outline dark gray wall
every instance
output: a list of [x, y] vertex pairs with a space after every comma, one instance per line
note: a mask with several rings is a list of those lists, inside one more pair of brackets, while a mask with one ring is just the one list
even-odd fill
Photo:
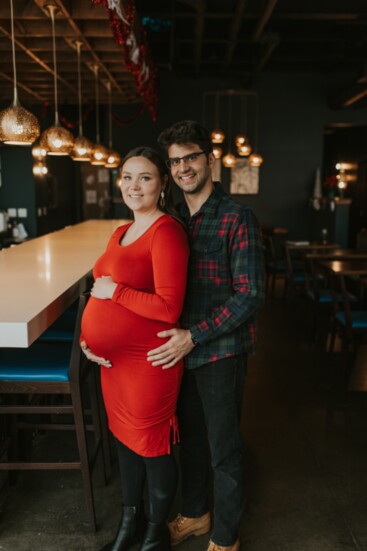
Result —
[[[306, 239], [310, 237], [313, 213], [309, 205], [309, 199], [313, 188], [316, 169], [322, 166], [324, 137], [323, 130], [326, 124], [346, 122], [360, 124], [367, 123], [367, 108], [332, 111], [327, 107], [326, 97], [328, 89], [334, 85], [323, 75], [299, 74], [265, 74], [260, 76], [253, 90], [259, 94], [259, 152], [264, 156], [264, 163], [260, 170], [260, 190], [258, 195], [235, 196], [238, 200], [246, 202], [253, 208], [263, 225], [288, 227], [290, 238]], [[126, 125], [113, 124], [113, 147], [122, 154], [136, 146], [145, 144], [155, 146], [158, 133], [168, 125], [178, 120], [189, 118], [202, 121], [203, 92], [227, 89], [240, 89], [239, 83], [222, 79], [194, 79], [167, 72], [160, 72], [160, 108], [157, 122], [152, 122], [146, 110], [133, 123]], [[31, 165], [30, 156], [19, 148], [12, 148], [12, 153], [3, 153], [4, 147], [1, 154], [8, 168], [3, 175], [3, 185], [0, 191], [0, 208], [11, 206], [9, 200], [18, 202], [20, 206], [34, 208], [33, 177], [29, 174]], [[73, 223], [78, 220], [78, 210], [75, 206], [79, 191], [78, 167], [71, 168], [69, 159], [57, 159], [56, 177], [58, 181], [59, 200], [63, 197], [61, 210], [53, 219], [59, 224]], [[137, 105], [113, 107], [113, 112], [123, 120], [129, 120], [138, 109]], [[223, 186], [228, 189], [230, 170], [222, 168]], [[107, 138], [107, 118], [102, 123], [102, 140]], [[206, 125], [210, 126], [210, 113], [206, 113]], [[90, 115], [89, 127], [93, 127], [94, 114]], [[42, 231], [54, 229], [49, 222]], [[91, 133], [84, 133], [93, 140]], [[27, 193], [22, 192], [24, 185]], [[28, 165], [23, 161], [26, 157]], [[212, 123], [214, 127], [214, 112]]]

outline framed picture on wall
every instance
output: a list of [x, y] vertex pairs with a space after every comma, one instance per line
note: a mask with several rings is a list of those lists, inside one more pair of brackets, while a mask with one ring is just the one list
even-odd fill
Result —
[[254, 167], [249, 164], [248, 159], [237, 159], [236, 165], [231, 168], [231, 172], [230, 191], [231, 194], [258, 194], [259, 190], [259, 167]]

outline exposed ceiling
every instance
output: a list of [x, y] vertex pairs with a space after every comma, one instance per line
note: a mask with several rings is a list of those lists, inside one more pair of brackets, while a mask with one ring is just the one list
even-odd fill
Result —
[[[317, 72], [323, 74], [346, 74], [345, 88], [332, 100], [340, 105], [356, 104], [367, 97], [367, 0], [135, 0], [137, 13], [144, 27], [153, 62], [159, 71], [172, 71], [191, 76], [228, 76], [241, 86], [248, 86], [262, 73], [270, 71], [303, 72]], [[56, 41], [59, 103], [77, 103], [77, 59], [74, 43], [77, 38], [83, 42], [82, 55], [83, 97], [85, 101], [94, 99], [94, 76], [90, 65], [98, 64], [100, 83], [111, 81], [113, 103], [135, 103], [140, 101], [133, 76], [125, 67], [121, 46], [114, 41], [106, 10], [88, 0], [13, 0], [14, 7], [18, 88], [22, 103], [53, 102], [53, 76], [51, 22], [44, 7], [48, 3], [56, 4], [59, 9], [56, 20]], [[8, 103], [12, 97], [13, 79], [11, 45], [9, 0], [0, 0], [0, 102]], [[106, 101], [108, 91], [101, 83], [101, 101]], [[127, 7], [127, 0], [121, 0], [122, 8]]]

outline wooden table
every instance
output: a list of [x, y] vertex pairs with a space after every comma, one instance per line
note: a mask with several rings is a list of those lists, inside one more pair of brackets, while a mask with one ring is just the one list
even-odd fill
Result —
[[367, 260], [330, 260], [326, 261], [322, 260], [316, 263], [318, 266], [336, 275], [340, 275], [357, 276], [367, 275]]
[[298, 251], [304, 253], [310, 253], [313, 251], [317, 252], [318, 251], [326, 251], [328, 252], [336, 249], [340, 249], [340, 245], [335, 243], [327, 243], [325, 244], [318, 242], [313, 243], [309, 242], [286, 241], [285, 246], [286, 248], [293, 251]]
[[337, 248], [337, 249], [323, 253], [319, 252], [309, 253], [306, 254], [306, 258], [313, 260], [323, 259], [324, 260], [359, 260], [367, 260], [367, 252], [361, 252], [354, 249], [341, 249]]
[[28, 347], [46, 330], [79, 295], [85, 289], [86, 279], [96, 260], [105, 250], [108, 239], [116, 227], [129, 221], [125, 220], [89, 220], [26, 242], [15, 247], [0, 251], [0, 347]]

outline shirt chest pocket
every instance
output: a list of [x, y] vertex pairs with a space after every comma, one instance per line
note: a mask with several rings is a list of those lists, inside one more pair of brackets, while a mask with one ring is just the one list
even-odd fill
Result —
[[198, 241], [194, 242], [191, 247], [193, 276], [197, 281], [205, 283], [210, 282], [218, 286], [221, 282], [221, 278], [220, 274], [221, 270], [221, 266], [223, 263], [223, 241], [216, 238], [204, 243]]

